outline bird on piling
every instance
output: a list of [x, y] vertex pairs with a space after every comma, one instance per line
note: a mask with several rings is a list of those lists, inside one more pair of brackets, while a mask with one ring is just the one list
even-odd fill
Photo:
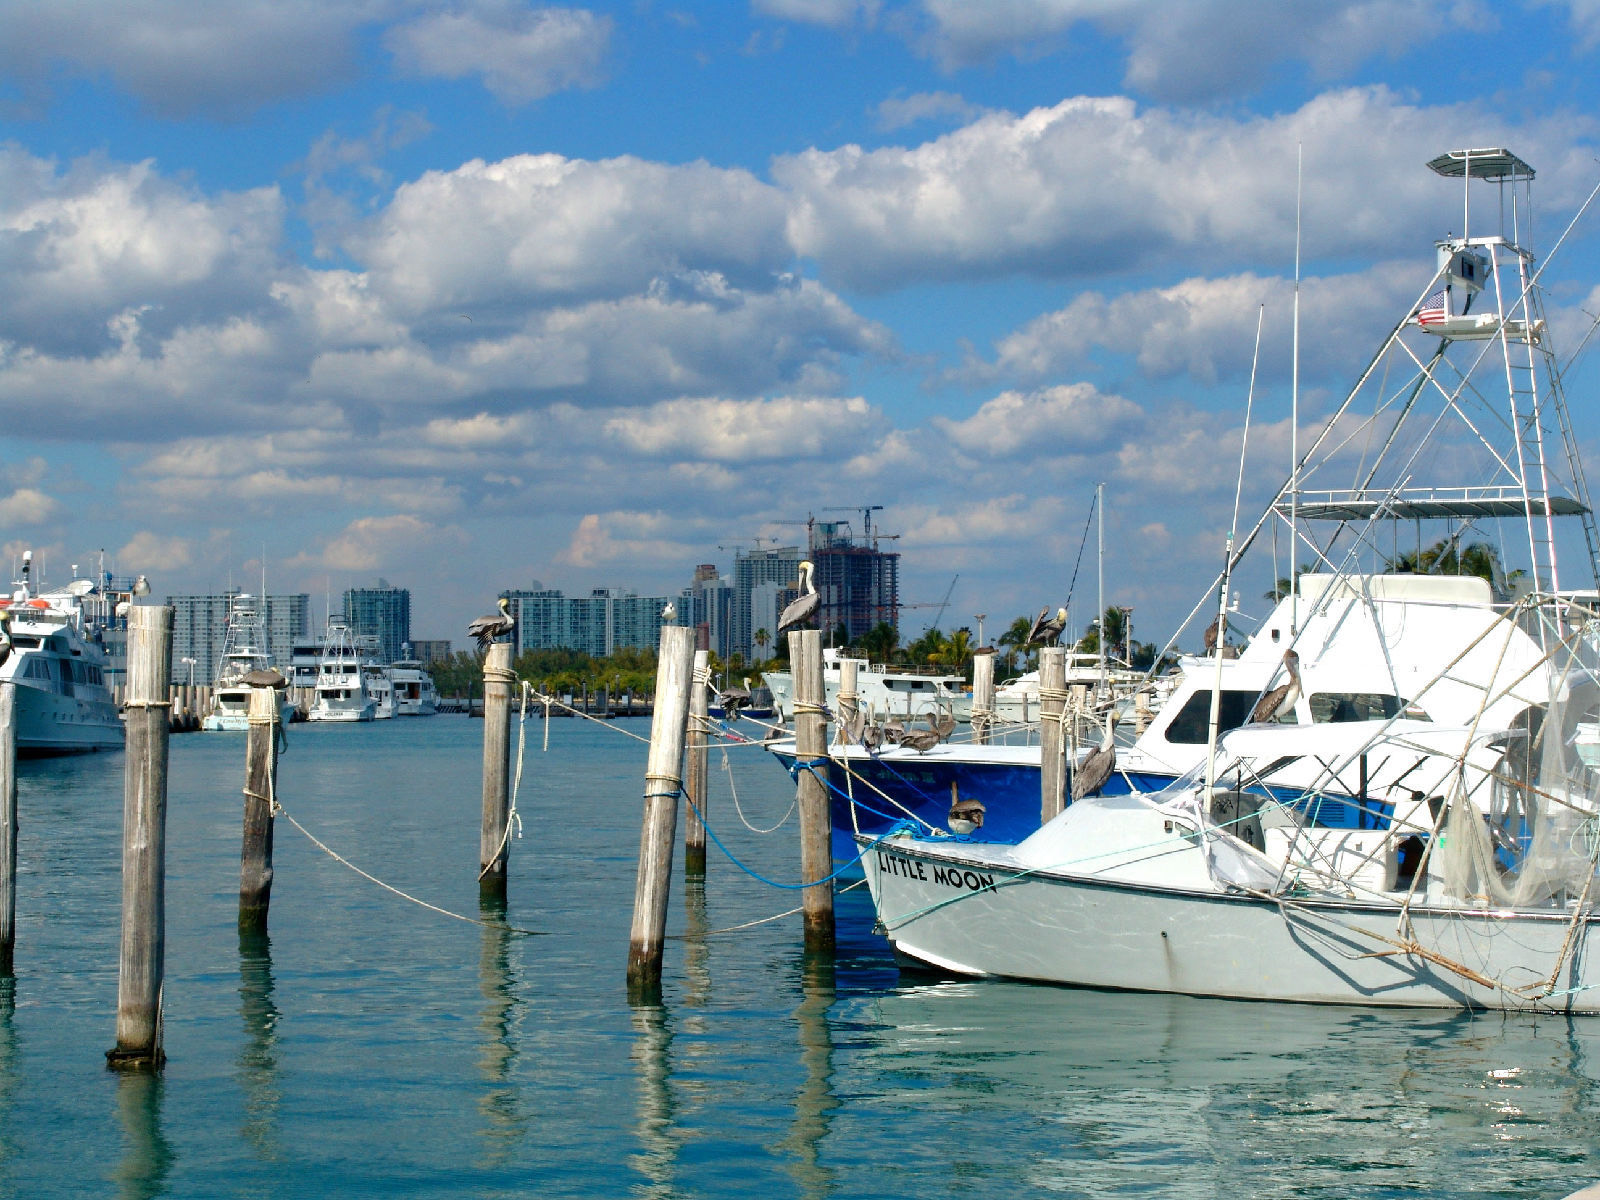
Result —
[[12, 615], [9, 609], [0, 609], [0, 666], [4, 665], [12, 652], [12, 643], [10, 639], [9, 626]]
[[137, 576], [132, 588], [132, 595], [142, 597], [150, 594], [151, 588], [146, 576], [142, 574]]
[[1054, 615], [1050, 615], [1047, 607], [1041, 609], [1031, 628], [1025, 645], [1047, 645], [1058, 641], [1065, 628], [1067, 617], [1067, 609], [1059, 606]]
[[662, 610], [661, 617], [662, 624], [671, 624], [675, 623], [677, 616], [677, 610], [675, 605], [670, 599]]
[[510, 602], [508, 597], [501, 596], [498, 601], [499, 613], [478, 617], [469, 624], [467, 632], [477, 641], [480, 652], [486, 653], [493, 642], [511, 633], [515, 624], [510, 614]]
[[1115, 752], [1113, 732], [1115, 718], [1113, 711], [1107, 710], [1104, 737], [1100, 746], [1091, 752], [1073, 769], [1070, 780], [1072, 797], [1074, 801], [1093, 795], [1101, 789], [1110, 778], [1115, 768]]
[[976, 829], [982, 826], [986, 809], [981, 800], [974, 798], [962, 798], [958, 796], [957, 785], [952, 781], [951, 788], [951, 797], [952, 801], [948, 816], [948, 825], [952, 833], [959, 835], [969, 835]]
[[1252, 710], [1249, 720], [1251, 724], [1275, 721], [1293, 710], [1302, 690], [1298, 667], [1299, 657], [1296, 651], [1292, 649], [1284, 651], [1283, 665], [1289, 676], [1288, 681], [1264, 694]]
[[813, 580], [814, 565], [808, 560], [804, 560], [799, 563], [799, 586], [803, 594], [786, 606], [778, 622], [777, 633], [781, 634], [789, 629], [800, 625], [812, 618], [820, 605], [820, 597], [817, 592]]

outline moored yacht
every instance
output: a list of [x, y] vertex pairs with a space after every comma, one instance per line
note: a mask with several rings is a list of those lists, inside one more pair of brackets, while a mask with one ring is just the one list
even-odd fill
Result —
[[[959, 673], [938, 674], [895, 669], [860, 658], [858, 662], [857, 683], [859, 709], [877, 716], [910, 719], [950, 714], [959, 722], [968, 722], [971, 716], [972, 696]], [[771, 693], [774, 710], [782, 721], [790, 721], [793, 716], [793, 681], [791, 671], [765, 672], [762, 677]], [[836, 703], [841, 677], [840, 663], [848, 657], [832, 647], [823, 650], [823, 670], [827, 705]]]
[[421, 661], [412, 657], [409, 643], [404, 646], [404, 657], [390, 665], [389, 671], [395, 714], [399, 716], [432, 715], [437, 713], [437, 694], [432, 678]]
[[[202, 729], [209, 731], [243, 731], [248, 729], [248, 712], [251, 687], [242, 680], [251, 672], [269, 669], [271, 665], [264, 615], [256, 608], [254, 596], [240, 592], [231, 602], [223, 652], [214, 686], [210, 708], [202, 722]], [[288, 724], [293, 706], [280, 695], [280, 721]]]
[[316, 722], [364, 722], [374, 720], [376, 704], [367, 687], [367, 679], [353, 633], [342, 621], [330, 621], [319, 666], [314, 700], [307, 719]]

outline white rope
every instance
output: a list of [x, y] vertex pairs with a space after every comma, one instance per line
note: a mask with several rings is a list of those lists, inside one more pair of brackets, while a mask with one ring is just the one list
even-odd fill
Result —
[[721, 747], [722, 755], [722, 771], [727, 774], [729, 788], [738, 817], [748, 830], [759, 835], [769, 834], [781, 828], [798, 807], [798, 791], [795, 799], [778, 823], [766, 829], [757, 828], [744, 815], [736, 789], [726, 747]]

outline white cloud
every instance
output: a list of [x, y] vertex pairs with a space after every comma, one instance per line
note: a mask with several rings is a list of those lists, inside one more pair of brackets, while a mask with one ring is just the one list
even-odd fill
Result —
[[349, 523], [344, 530], [327, 541], [317, 557], [295, 561], [295, 567], [310, 562], [336, 571], [377, 571], [386, 569], [390, 563], [412, 559], [421, 551], [441, 546], [459, 543], [465, 539], [461, 531], [450, 527], [440, 527], [408, 513], [378, 517], [363, 517]]
[[139, 530], [117, 554], [117, 558], [121, 563], [138, 564], [129, 569], [140, 571], [171, 571], [187, 567], [193, 560], [193, 542], [187, 538], [159, 534], [148, 530]]
[[752, 8], [757, 12], [773, 18], [839, 29], [846, 29], [861, 24], [870, 26], [875, 20], [881, 6], [879, 0], [753, 0]]
[[9, 526], [41, 524], [55, 515], [59, 508], [58, 503], [50, 496], [35, 488], [23, 487], [0, 499], [0, 524]]
[[969, 121], [983, 110], [954, 93], [939, 91], [917, 93], [906, 96], [897, 96], [886, 99], [877, 106], [877, 124], [880, 129], [891, 131], [925, 121], [952, 118]]
[[1056, 452], [1089, 453], [1108, 446], [1144, 414], [1138, 406], [1120, 396], [1104, 394], [1090, 383], [1075, 383], [1028, 393], [1008, 391], [987, 401], [970, 417], [960, 421], [940, 417], [933, 422], [958, 446], [969, 453], [995, 458]]
[[516, 3], [479, 1], [473, 5], [444, 12], [432, 12], [386, 31], [384, 42], [403, 71], [415, 75], [456, 79], [471, 75], [481, 76], [485, 87], [502, 102], [512, 106], [522, 105], [567, 88], [596, 86], [612, 32], [612, 20], [580, 8], [528, 7]]
[[753, 401], [710, 399], [676, 400], [610, 417], [604, 431], [641, 455], [731, 461], [815, 456], [831, 452], [839, 443], [852, 444], [871, 434], [883, 419], [864, 399], [785, 398]]
[[603, 514], [588, 513], [581, 518], [566, 548], [556, 556], [556, 561], [572, 567], [595, 568], [618, 562], [629, 564], [686, 563], [702, 548], [698, 543], [670, 540], [667, 535], [674, 523], [665, 513], [614, 511]]

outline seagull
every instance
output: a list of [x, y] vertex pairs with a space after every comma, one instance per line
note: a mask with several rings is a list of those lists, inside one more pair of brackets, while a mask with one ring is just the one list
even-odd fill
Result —
[[1204, 632], [1203, 637], [1203, 650], [1207, 655], [1216, 648], [1220, 637], [1225, 636], [1225, 627], [1221, 614], [1211, 622]]
[[1042, 608], [1039, 615], [1035, 620], [1024, 645], [1049, 644], [1058, 640], [1065, 628], [1067, 617], [1067, 610], [1063, 607], [1059, 607], [1054, 615], [1050, 616], [1047, 608]]
[[498, 613], [480, 617], [472, 621], [468, 627], [468, 633], [477, 640], [480, 652], [486, 652], [494, 641], [512, 632], [515, 626], [514, 622], [510, 615], [510, 602], [508, 597], [503, 596], [498, 599]]
[[670, 599], [662, 610], [661, 617], [662, 623], [667, 624], [671, 624], [675, 622], [678, 614], [675, 604]]
[[811, 619], [820, 605], [820, 597], [817, 592], [812, 577], [815, 566], [808, 560], [799, 562], [800, 586], [803, 594], [785, 608], [778, 623], [777, 633], [782, 634], [788, 629], [798, 626]]
[[951, 787], [951, 805], [948, 816], [948, 825], [952, 832], [958, 835], [969, 835], [976, 829], [982, 826], [986, 809], [982, 802], [975, 798], [959, 798], [956, 785], [953, 781]]
[[1072, 772], [1070, 782], [1072, 799], [1075, 801], [1093, 795], [1103, 787], [1114, 771], [1115, 765], [1115, 751], [1113, 739], [1114, 714], [1109, 709], [1106, 715], [1104, 739], [1099, 747], [1088, 754]]
[[1258, 701], [1249, 718], [1251, 724], [1275, 721], [1292, 711], [1301, 694], [1301, 681], [1298, 669], [1299, 655], [1292, 649], [1284, 651], [1283, 665], [1290, 677], [1287, 682], [1269, 691]]
[[145, 575], [141, 574], [137, 576], [132, 588], [132, 594], [141, 597], [149, 595], [151, 591], [150, 585]]

